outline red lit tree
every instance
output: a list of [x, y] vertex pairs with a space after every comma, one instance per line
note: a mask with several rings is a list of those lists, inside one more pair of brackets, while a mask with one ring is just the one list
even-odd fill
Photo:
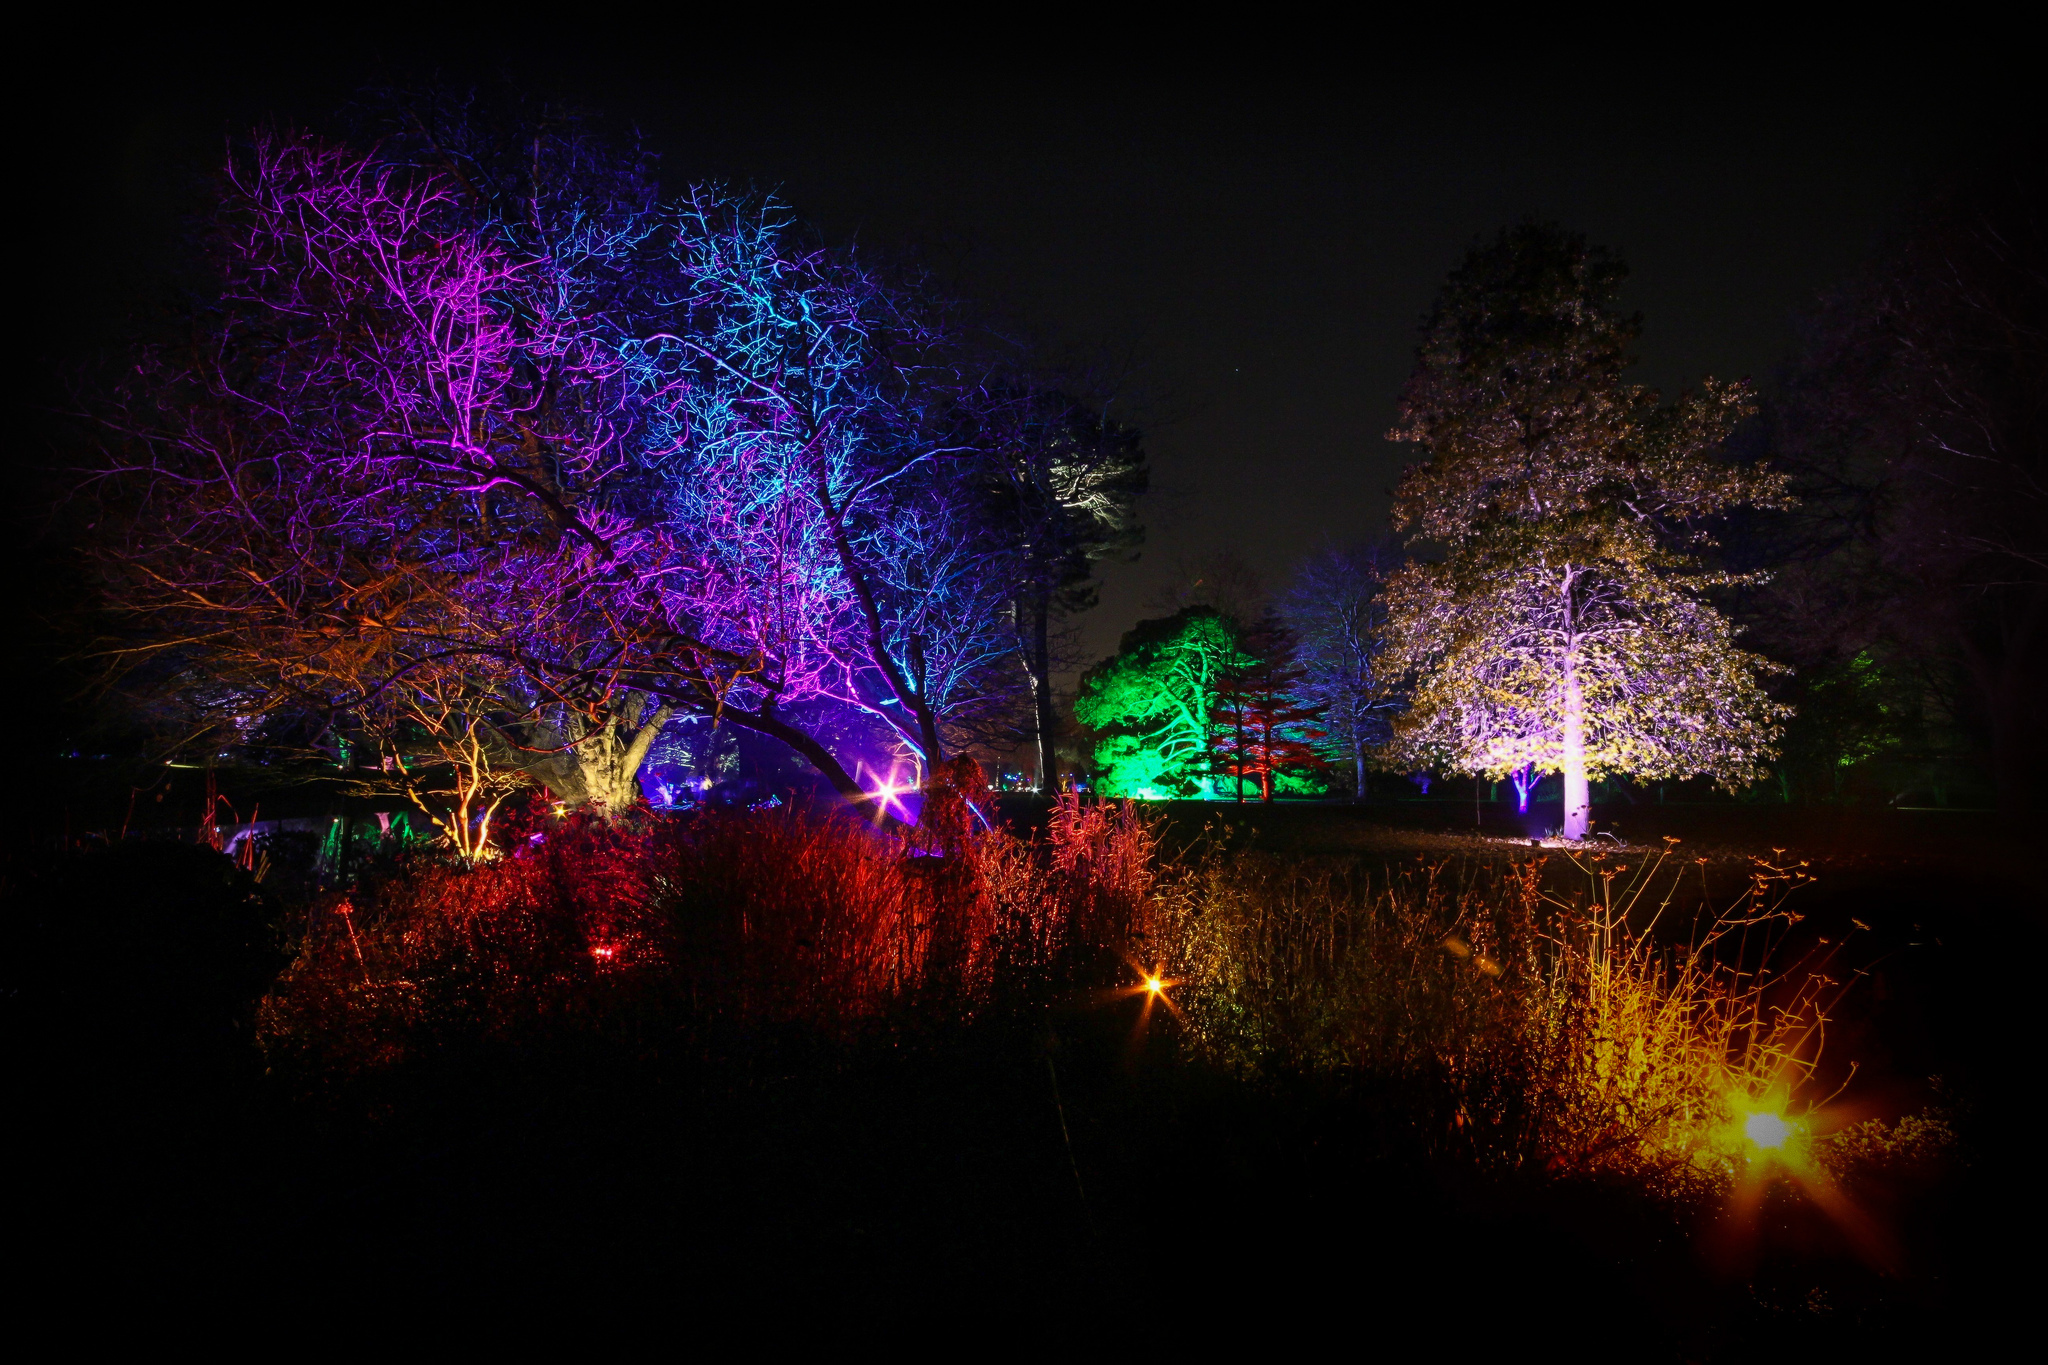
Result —
[[1297, 638], [1269, 612], [1243, 637], [1243, 664], [1229, 671], [1218, 684], [1215, 711], [1217, 730], [1213, 751], [1218, 773], [1234, 782], [1237, 801], [1243, 802], [1247, 777], [1256, 781], [1261, 802], [1271, 802], [1276, 773], [1314, 771], [1325, 764], [1317, 743], [1328, 736], [1320, 724], [1321, 710], [1305, 701], [1301, 692], [1310, 670], [1295, 663]]

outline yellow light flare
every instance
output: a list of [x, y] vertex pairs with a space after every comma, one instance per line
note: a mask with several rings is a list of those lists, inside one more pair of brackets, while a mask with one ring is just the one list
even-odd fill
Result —
[[1155, 996], [1162, 994], [1164, 987], [1163, 981], [1156, 975], [1148, 975], [1145, 979], [1145, 989]]
[[1744, 1122], [1744, 1133], [1747, 1139], [1758, 1148], [1766, 1150], [1781, 1150], [1797, 1130], [1780, 1115], [1769, 1112], [1757, 1112], [1749, 1115]]
[[1733, 1113], [1731, 1122], [1721, 1130], [1720, 1150], [1731, 1158], [1741, 1151], [1750, 1162], [1762, 1161], [1775, 1166], [1805, 1166], [1802, 1138], [1808, 1135], [1808, 1125], [1802, 1119], [1788, 1116], [1784, 1113], [1788, 1097], [1775, 1089], [1764, 1097], [1755, 1097], [1738, 1092], [1730, 1095], [1729, 1103]]

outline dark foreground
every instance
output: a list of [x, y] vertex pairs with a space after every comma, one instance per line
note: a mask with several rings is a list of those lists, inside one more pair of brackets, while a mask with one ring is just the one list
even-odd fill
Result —
[[[2026, 1128], [2039, 1027], [2031, 975], [2041, 948], [2039, 887], [2009, 841], [1846, 825], [1805, 847], [1825, 868], [1805, 907], [1818, 932], [1859, 918], [1861, 982], [1828, 1046], [1860, 1061], [1853, 1093], [1880, 1110], [1939, 1102], [1955, 1114], [1964, 1149], [1940, 1181], [1869, 1191], [1864, 1202], [1902, 1250], [1883, 1267], [1789, 1192], [1767, 1199], [1755, 1237], [1726, 1243], [1709, 1211], [1661, 1211], [1628, 1191], [1479, 1176], [1428, 1158], [1396, 1095], [1361, 1086], [1225, 1078], [1181, 1053], [1167, 1017], [1134, 1041], [1135, 1006], [1081, 1007], [933, 1032], [908, 1026], [831, 1048], [800, 1037], [734, 1039], [689, 1061], [620, 1047], [445, 1056], [391, 1078], [313, 1091], [268, 1074], [250, 1039], [250, 1005], [276, 967], [274, 949], [229, 929], [231, 887], [197, 849], [136, 844], [52, 871], [18, 857], [9, 876], [8, 1049], [16, 1155], [17, 1291], [88, 1336], [185, 1324], [226, 1336], [287, 1321], [369, 1339], [431, 1323], [453, 1340], [541, 1331], [746, 1330], [767, 1345], [822, 1336], [859, 1350], [948, 1341], [979, 1354], [1074, 1348], [1180, 1352], [1241, 1336], [1282, 1344], [1337, 1330], [1361, 1348], [1415, 1342], [1463, 1353], [1523, 1347], [1650, 1359], [1714, 1359], [1961, 1341], [2002, 1321], [2030, 1273], [2037, 1163]], [[1461, 829], [1441, 811], [1298, 808], [1249, 813], [1263, 843], [1357, 856], [1413, 856]], [[23, 900], [59, 895], [74, 937], [23, 934]], [[1744, 831], [1685, 829], [1699, 846], [1735, 847]]]

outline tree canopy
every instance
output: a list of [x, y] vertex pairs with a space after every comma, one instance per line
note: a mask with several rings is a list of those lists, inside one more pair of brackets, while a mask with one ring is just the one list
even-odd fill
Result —
[[1412, 677], [1411, 708], [1396, 724], [1393, 761], [1501, 776], [1528, 765], [1565, 776], [1567, 837], [1586, 834], [1590, 776], [1711, 776], [1731, 786], [1760, 777], [1780, 713], [1758, 684], [1766, 662], [1734, 645], [1734, 630], [1704, 594], [1729, 578], [1701, 564], [1712, 519], [1735, 507], [1781, 501], [1783, 477], [1716, 458], [1716, 449], [1751, 405], [1744, 386], [1711, 380], [1670, 404], [1622, 377], [1641, 323], [1615, 306], [1625, 269], [1617, 258], [1553, 228], [1524, 224], [1469, 252], [1434, 304], [1392, 438], [1422, 445], [1427, 457], [1408, 470], [1395, 494], [1394, 523], [1444, 558], [1412, 561], [1388, 582], [1392, 660]]
[[1018, 693], [1019, 612], [1084, 608], [1088, 562], [1131, 542], [1144, 462], [1135, 431], [1085, 414], [978, 337], [920, 278], [821, 242], [779, 201], [709, 184], [664, 191], [648, 158], [544, 112], [399, 97], [374, 145], [262, 133], [231, 150], [199, 249], [212, 275], [171, 340], [144, 346], [99, 405], [93, 556], [117, 635], [101, 645], [113, 671], [172, 705], [204, 744], [309, 745], [418, 801], [466, 804], [518, 777], [573, 803], [628, 804], [653, 737], [678, 709], [781, 740], [852, 800], [868, 800], [858, 771], [908, 763], [929, 771]]
[[1141, 622], [1123, 637], [1117, 654], [1083, 674], [1075, 705], [1076, 717], [1100, 735], [1095, 751], [1098, 791], [1112, 796], [1183, 797], [1213, 794], [1215, 774], [1216, 691], [1231, 671], [1253, 661], [1242, 649], [1237, 622], [1211, 607], [1194, 606], [1162, 619]]

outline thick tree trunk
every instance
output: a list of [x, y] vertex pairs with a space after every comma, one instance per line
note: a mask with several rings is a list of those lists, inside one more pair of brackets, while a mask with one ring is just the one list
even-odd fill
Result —
[[1582, 692], [1573, 664], [1568, 660], [1565, 669], [1565, 696], [1561, 760], [1564, 794], [1564, 821], [1560, 836], [1569, 840], [1584, 840], [1590, 831], [1590, 795], [1585, 752], [1585, 736]]
[[823, 745], [811, 736], [766, 712], [751, 713], [729, 706], [722, 711], [723, 718], [742, 728], [780, 740], [808, 760], [856, 810], [869, 819], [885, 818], [892, 823], [896, 819], [885, 810], [877, 811], [877, 801], [837, 760]]
[[616, 813], [637, 803], [641, 795], [636, 776], [653, 742], [674, 711], [668, 704], [660, 705], [642, 724], [645, 708], [644, 700], [636, 694], [594, 731], [584, 729], [581, 721], [564, 721], [564, 733], [551, 737], [540, 735], [541, 743], [566, 746], [562, 751], [534, 767], [533, 771], [572, 808], [595, 806]]

